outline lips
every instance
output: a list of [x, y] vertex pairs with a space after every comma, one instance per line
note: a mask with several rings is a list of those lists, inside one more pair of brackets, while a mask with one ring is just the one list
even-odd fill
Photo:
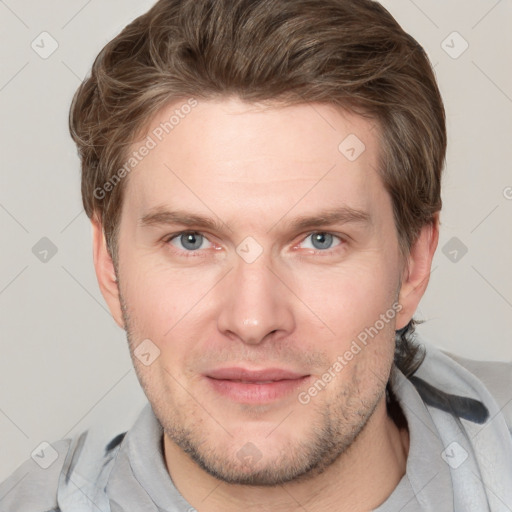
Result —
[[227, 380], [235, 382], [262, 384], [285, 380], [296, 380], [307, 376], [307, 374], [292, 371], [284, 369], [275, 368], [255, 370], [250, 370], [238, 367], [230, 367], [215, 369], [207, 372], [206, 376], [218, 380]]
[[275, 368], [252, 370], [239, 367], [231, 367], [227, 368], [220, 368], [209, 371], [204, 374], [209, 387], [214, 393], [239, 403], [250, 404], [264, 404], [288, 398], [309, 379], [311, 375], [285, 369]]

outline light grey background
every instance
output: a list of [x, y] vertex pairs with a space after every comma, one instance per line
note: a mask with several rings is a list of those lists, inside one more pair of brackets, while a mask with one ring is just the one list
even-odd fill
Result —
[[[79, 188], [79, 162], [67, 129], [67, 114], [72, 95], [88, 71], [97, 52], [131, 20], [149, 8], [154, 0], [45, 0], [0, 0], [0, 93], [1, 123], [0, 224], [2, 234], [0, 272], [1, 355], [0, 360], [0, 481], [8, 475], [44, 441], [52, 442], [98, 424], [114, 434], [130, 427], [145, 399], [133, 370], [123, 332], [113, 322], [99, 291], [93, 270], [89, 223], [82, 209]], [[430, 285], [416, 316], [426, 320], [418, 332], [440, 347], [468, 357], [512, 361], [512, 61], [512, 0], [465, 0], [438, 2], [423, 0], [387, 0], [382, 3], [426, 49], [435, 67], [447, 110], [449, 138], [440, 242], [433, 266]], [[58, 248], [54, 256], [37, 250], [31, 250], [45, 236]], [[59, 45], [55, 52], [44, 60], [31, 46], [32, 41], [40, 53], [51, 49], [51, 39], [39, 35], [46, 30]], [[464, 48], [464, 40], [470, 45], [458, 58], [452, 58]], [[462, 255], [462, 243], [468, 251]]]

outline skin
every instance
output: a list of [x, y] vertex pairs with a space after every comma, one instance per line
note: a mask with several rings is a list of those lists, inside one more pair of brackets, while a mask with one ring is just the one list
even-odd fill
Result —
[[[386, 500], [405, 472], [409, 442], [407, 430], [400, 430], [387, 414], [384, 391], [393, 360], [394, 332], [409, 322], [426, 288], [438, 237], [438, 220], [424, 227], [406, 260], [401, 257], [390, 199], [377, 172], [378, 129], [367, 119], [321, 104], [266, 108], [229, 98], [217, 101], [202, 101], [136, 166], [127, 179], [120, 225], [117, 269], [108, 253], [100, 222], [93, 220], [94, 261], [100, 288], [117, 323], [127, 331], [133, 362], [140, 382], [164, 430], [164, 461], [175, 485], [188, 502], [201, 512], [262, 511], [368, 511]], [[300, 388], [281, 399], [262, 404], [244, 404], [216, 394], [202, 374], [220, 366], [240, 366], [251, 369], [279, 367], [311, 375]], [[296, 398], [327, 371], [363, 329], [370, 327], [397, 302], [402, 309], [306, 406]], [[292, 220], [342, 205], [368, 212], [371, 222], [336, 222], [299, 230], [291, 228]], [[204, 215], [221, 223], [218, 228], [159, 223], [143, 225], [141, 219], [156, 208], [177, 209]], [[354, 161], [349, 161], [337, 148], [348, 134], [356, 134], [367, 149]], [[157, 346], [161, 354], [147, 367], [132, 352], [146, 338]], [[251, 235], [263, 252], [250, 264], [237, 253], [237, 246]], [[154, 117], [148, 133], [171, 115], [177, 104], [173, 104]], [[315, 233], [333, 234], [324, 246], [313, 245]], [[248, 463], [241, 459], [248, 442], [258, 456]], [[190, 244], [185, 237], [170, 237], [191, 230], [200, 234]]]

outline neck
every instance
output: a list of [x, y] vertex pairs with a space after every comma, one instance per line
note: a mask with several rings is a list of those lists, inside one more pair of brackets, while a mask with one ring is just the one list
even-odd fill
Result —
[[189, 503], [202, 512], [237, 512], [242, 510], [246, 512], [267, 511], [277, 512], [320, 511], [353, 512], [373, 509], [382, 504], [393, 491], [405, 473], [409, 442], [408, 429], [399, 429], [387, 412], [384, 396], [365, 427], [347, 450], [323, 472], [310, 478], [273, 487], [262, 487], [227, 484], [214, 478], [203, 470], [164, 434], [164, 449], [167, 468], [175, 486]]

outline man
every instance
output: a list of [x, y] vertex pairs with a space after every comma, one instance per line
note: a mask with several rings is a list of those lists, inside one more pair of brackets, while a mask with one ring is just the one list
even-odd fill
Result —
[[82, 200], [93, 227], [94, 264], [100, 288], [115, 321], [126, 331], [134, 367], [149, 402], [132, 429], [111, 440], [87, 433], [54, 443], [60, 459], [45, 471], [28, 461], [1, 486], [1, 511], [279, 511], [512, 511], [512, 421], [501, 409], [512, 397], [510, 364], [478, 364], [453, 358], [415, 338], [413, 315], [426, 288], [439, 233], [440, 182], [446, 147], [444, 109], [430, 64], [423, 50], [378, 3], [366, 0], [162, 0], [104, 47], [73, 100], [69, 125], [82, 160]]

